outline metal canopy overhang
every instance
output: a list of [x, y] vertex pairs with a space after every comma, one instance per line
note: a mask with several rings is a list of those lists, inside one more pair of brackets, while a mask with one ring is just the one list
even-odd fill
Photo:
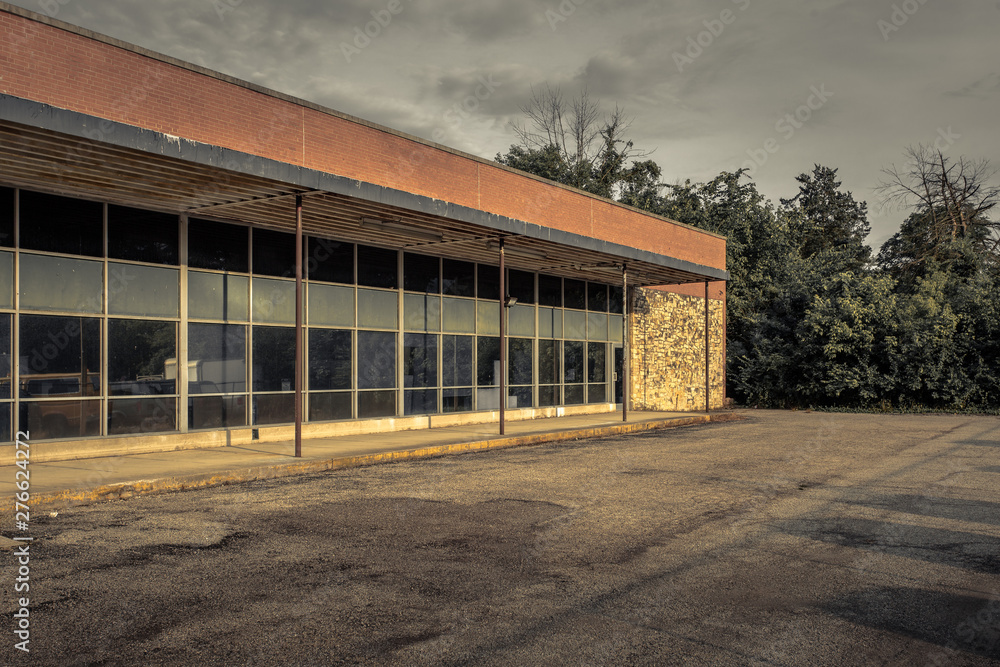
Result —
[[307, 234], [496, 265], [497, 249], [490, 241], [504, 237], [509, 267], [598, 282], [619, 283], [622, 264], [628, 264], [630, 284], [648, 286], [728, 280], [726, 271], [464, 207], [434, 199], [122, 124], [6, 95], [0, 94], [0, 183], [213, 219], [235, 220], [284, 231], [295, 231], [295, 195], [304, 195], [303, 230]]

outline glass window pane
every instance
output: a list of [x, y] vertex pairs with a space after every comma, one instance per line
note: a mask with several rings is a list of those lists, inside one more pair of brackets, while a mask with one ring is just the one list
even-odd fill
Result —
[[404, 290], [431, 293], [435, 294], [440, 293], [440, 258], [408, 253], [404, 253]]
[[294, 394], [266, 394], [253, 396], [254, 425], [278, 424], [294, 422]]
[[477, 325], [476, 330], [478, 334], [493, 335], [499, 335], [499, 330], [500, 306], [499, 302], [477, 301]]
[[424, 294], [404, 294], [404, 329], [423, 331], [436, 331], [440, 329], [440, 319], [441, 298]]
[[358, 284], [370, 287], [396, 289], [398, 285], [397, 251], [387, 249], [357, 245]]
[[499, 387], [491, 387], [489, 388], [479, 388], [476, 392], [476, 400], [477, 410], [498, 410], [500, 405], [499, 400]]
[[396, 335], [390, 332], [360, 331], [357, 334], [357, 385], [359, 389], [392, 388], [396, 387]]
[[348, 284], [354, 285], [354, 246], [350, 243], [339, 242], [321, 238], [309, 237], [309, 254], [306, 265], [309, 280]]
[[108, 434], [112, 435], [136, 433], [151, 433], [172, 431], [176, 430], [176, 397], [167, 398], [126, 398], [109, 400], [108, 409]]
[[512, 385], [526, 385], [532, 383], [533, 355], [533, 339], [510, 338], [508, 348], [509, 353], [508, 366], [508, 383]]
[[460, 333], [476, 333], [476, 302], [472, 300], [451, 298], [443, 298], [443, 327], [444, 331]]
[[309, 329], [309, 390], [320, 390], [351, 389], [352, 363], [352, 332], [343, 330], [317, 329]]
[[[12, 188], [0, 187], [0, 246], [10, 247], [14, 247], [14, 236], [15, 190]], [[10, 440], [9, 433], [7, 439]]]
[[564, 337], [572, 339], [586, 339], [587, 312], [567, 310], [564, 313], [564, 321], [565, 325], [564, 332]]
[[390, 417], [396, 415], [396, 391], [366, 391], [358, 393], [358, 412], [359, 418], [371, 418]]
[[265, 275], [291, 278], [295, 278], [295, 261], [296, 251], [294, 234], [264, 229], [252, 229], [252, 272], [256, 275]]
[[526, 386], [524, 387], [511, 387], [508, 392], [508, 402], [506, 407], [509, 409], [530, 408], [533, 404], [532, 396], [533, 392], [532, 387]]
[[13, 253], [7, 252], [0, 252], [0, 307], [7, 308], [13, 308], [13, 288], [14, 284], [13, 277]]
[[429, 414], [438, 413], [437, 398], [437, 389], [419, 389], [417, 390], [408, 390], [404, 391], [404, 415]]
[[564, 405], [576, 405], [584, 403], [584, 391], [585, 385], [565, 385], [564, 388]]
[[67, 400], [65, 401], [28, 401], [20, 403], [20, 410], [18, 430], [30, 432], [32, 441], [45, 439], [96, 436], [100, 434], [101, 420], [101, 400]]
[[593, 340], [604, 341], [608, 340], [608, 315], [603, 313], [588, 312], [588, 339]]
[[604, 343], [588, 343], [588, 372], [587, 381], [593, 383], [605, 382], [606, 376], [606, 353], [607, 345]]
[[179, 317], [179, 271], [175, 269], [124, 264], [109, 263], [108, 268], [109, 278], [108, 291], [109, 313], [153, 317]]
[[619, 315], [612, 315], [610, 319], [610, 340], [614, 342], [623, 342], [623, 316]]
[[561, 374], [560, 370], [561, 354], [561, 345], [559, 341], [547, 340], [539, 340], [539, 373], [538, 382], [541, 384], [556, 384], [560, 382]]
[[609, 287], [609, 311], [612, 313], [622, 314], [623, 293], [622, 286], [618, 285]]
[[195, 429], [246, 426], [246, 396], [201, 396], [189, 398], [189, 427]]
[[470, 336], [454, 336], [444, 335], [442, 342], [442, 359], [443, 385], [447, 387], [452, 386], [471, 386], [473, 382], [473, 358], [474, 338]]
[[100, 313], [103, 309], [103, 267], [102, 262], [26, 254], [20, 254], [20, 306], [25, 309], [56, 310], [75, 312]]
[[586, 309], [586, 282], [578, 280], [566, 279], [564, 282], [564, 304], [565, 308]]
[[478, 337], [477, 342], [477, 385], [482, 386], [492, 386], [499, 385], [500, 376], [499, 371], [500, 355], [499, 338], [491, 337]]
[[584, 343], [575, 341], [566, 341], [563, 343], [564, 357], [564, 382], [569, 383], [584, 383]]
[[588, 293], [588, 309], [593, 311], [606, 312], [608, 303], [607, 285], [598, 283], [590, 282], [587, 287]]
[[203, 324], [193, 323], [188, 326], [188, 389], [191, 394], [246, 392], [246, 329], [245, 325], [223, 324]]
[[438, 387], [438, 375], [437, 371], [438, 359], [438, 336], [434, 334], [415, 334], [409, 333], [404, 335], [403, 352], [403, 387]]
[[538, 337], [547, 338], [561, 338], [563, 335], [563, 309], [539, 307], [538, 311], [539, 329]]
[[101, 327], [99, 318], [24, 315], [20, 317], [20, 389], [22, 397], [47, 396], [97, 396], [101, 394]]
[[479, 264], [478, 267], [478, 275], [477, 294], [478, 298], [483, 299], [499, 300], [500, 296], [499, 283], [499, 267]]
[[562, 279], [557, 277], [544, 275], [539, 275], [538, 279], [539, 283], [538, 289], [539, 293], [539, 304], [541, 305], [558, 308], [562, 306]]
[[475, 263], [457, 260], [443, 259], [443, 293], [449, 295], [471, 297], [475, 296]]
[[11, 422], [12, 403], [4, 403], [0, 405], [0, 442], [8, 442], [12, 441]]
[[131, 395], [176, 394], [176, 358], [177, 326], [176, 322], [165, 322], [129, 320], [110, 320], [108, 324], [108, 354], [109, 392], [111, 396]]
[[471, 411], [473, 409], [472, 392], [471, 388], [463, 389], [444, 389], [442, 399], [442, 412], [448, 413], [453, 412]]
[[179, 254], [179, 220], [177, 215], [109, 204], [108, 215], [108, 256], [111, 258], [158, 264], [177, 265]]
[[398, 328], [398, 293], [393, 291], [383, 291], [358, 289], [358, 327], [393, 329]]
[[309, 393], [309, 421], [328, 421], [350, 419], [352, 415], [352, 406], [353, 394], [349, 392], [322, 392], [322, 393]]
[[607, 394], [607, 387], [603, 384], [593, 384], [588, 385], [587, 402], [590, 403], [602, 403], [607, 402], [606, 398]]
[[507, 291], [508, 295], [516, 298], [520, 304], [534, 304], [535, 300], [535, 294], [534, 283], [535, 275], [530, 272], [511, 269], [508, 273], [508, 280]]
[[189, 271], [188, 276], [188, 313], [190, 318], [244, 321], [249, 320], [248, 309], [249, 280], [246, 276]]
[[341, 286], [311, 283], [307, 286], [308, 300], [308, 317], [310, 325], [324, 325], [353, 327], [355, 320], [354, 288]]
[[[0, 314], [0, 398], [4, 399], [8, 399], [12, 398], [11, 386], [12, 380], [12, 367], [11, 363], [12, 355], [11, 349], [12, 339], [11, 333], [12, 321], [12, 315], [8, 314]], [[0, 429], [0, 435], [2, 435], [2, 429]]]
[[103, 257], [103, 227], [104, 207], [102, 203], [29, 191], [20, 190], [20, 248], [51, 252], [99, 257]]
[[228, 224], [195, 219], [191, 219], [189, 223], [188, 238], [188, 265], [192, 268], [197, 268], [247, 273], [249, 269], [249, 228], [245, 226]]
[[295, 328], [277, 327], [262, 327], [254, 326], [253, 331], [253, 392], [280, 391], [290, 392], [294, 390]]
[[535, 334], [535, 310], [534, 306], [528, 305], [523, 306], [519, 304], [508, 309], [508, 330], [509, 335], [514, 336], [533, 337]]
[[252, 317], [255, 322], [274, 323], [295, 323], [295, 282], [289, 281], [253, 277], [253, 306]]
[[543, 385], [538, 387], [538, 404], [540, 407], [553, 406], [559, 405], [559, 385]]

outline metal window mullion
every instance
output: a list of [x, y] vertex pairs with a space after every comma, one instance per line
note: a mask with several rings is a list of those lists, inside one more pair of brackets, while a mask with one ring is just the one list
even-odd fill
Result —
[[12, 394], [11, 411], [12, 441], [21, 427], [20, 418], [20, 322], [20, 271], [19, 264], [20, 260], [19, 237], [19, 211], [20, 189], [15, 189], [14, 223], [13, 300], [14, 312], [12, 318], [12, 334], [10, 354], [12, 359], [11, 370], [11, 390]]
[[396, 382], [396, 416], [402, 416], [404, 412], [403, 367], [404, 333], [404, 298], [403, 281], [404, 273], [403, 254], [402, 250], [397, 250], [397, 283], [396, 287], [397, 301], [397, 317], [396, 340]]
[[[110, 349], [110, 331], [108, 317], [110, 311], [109, 302], [109, 271], [108, 250], [109, 244], [108, 205], [105, 201], [103, 205], [103, 265], [101, 327], [100, 363], [101, 375], [101, 424], [98, 435], [109, 435], [109, 427], [110, 393], [109, 389]], [[81, 365], [85, 365], [85, 360], [81, 354]], [[85, 389], [81, 385], [81, 395], [85, 395]]]
[[188, 218], [186, 214], [182, 214], [179, 219], [179, 276], [180, 280], [179, 291], [180, 309], [177, 336], [177, 348], [175, 352], [176, 364], [176, 399], [177, 430], [182, 433], [187, 433], [190, 427], [188, 420], [188, 321], [189, 316], [188, 307]]

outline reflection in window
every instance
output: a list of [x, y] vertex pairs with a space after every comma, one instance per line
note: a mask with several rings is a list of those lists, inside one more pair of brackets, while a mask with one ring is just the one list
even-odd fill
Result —
[[443, 386], [447, 387], [462, 386], [471, 386], [473, 382], [473, 356], [474, 338], [470, 336], [458, 336], [444, 335], [442, 339], [442, 354]]
[[310, 237], [308, 245], [308, 257], [306, 261], [306, 270], [311, 281], [321, 281], [354, 285], [354, 248], [353, 244], [334, 241], [322, 238]]
[[607, 285], [592, 282], [587, 284], [588, 296], [588, 309], [592, 311], [606, 312], [608, 305], [608, 290]]
[[573, 311], [568, 310], [564, 312], [564, 334], [566, 338], [576, 339], [581, 340], [586, 338], [587, 312]]
[[296, 254], [294, 234], [264, 229], [254, 229], [252, 233], [252, 270], [253, 274], [295, 278], [295, 260]]
[[600, 313], [590, 312], [587, 314], [588, 320], [588, 338], [591, 340], [604, 341], [608, 340], [608, 320], [609, 316], [605, 313]]
[[539, 307], [538, 312], [539, 330], [538, 334], [540, 338], [561, 338], [563, 335], [563, 311], [559, 309], [544, 307]]
[[532, 398], [533, 389], [529, 386], [524, 386], [520, 387], [511, 387], [508, 391], [508, 400], [507, 407], [511, 409], [526, 408], [531, 408], [533, 403]]
[[619, 286], [610, 286], [609, 291], [609, 311], [612, 313], [622, 314], [623, 294], [622, 286], [618, 285]]
[[562, 279], [557, 277], [545, 275], [539, 275], [538, 280], [539, 304], [545, 306], [558, 308], [562, 307]]
[[0, 442], [8, 442], [12, 441], [11, 424], [12, 403], [2, 403], [0, 406]]
[[499, 372], [500, 354], [499, 338], [491, 337], [478, 337], [477, 342], [477, 386], [492, 386], [499, 385], [500, 376]]
[[483, 301], [477, 302], [477, 325], [476, 330], [478, 334], [493, 335], [499, 335], [499, 329], [501, 308], [499, 302]]
[[99, 435], [101, 423], [101, 400], [65, 400], [63, 401], [25, 401], [20, 404], [20, 410], [18, 430], [30, 432], [32, 441], [44, 439], [85, 437]]
[[435, 331], [440, 329], [440, 320], [441, 298], [425, 294], [404, 294], [404, 330]]
[[359, 389], [394, 388], [396, 384], [396, 334], [391, 332], [365, 331], [357, 331], [357, 380]]
[[22, 190], [20, 194], [20, 248], [49, 252], [99, 257], [103, 257], [104, 207], [103, 203]]
[[444, 331], [459, 333], [476, 333], [476, 302], [468, 299], [443, 298], [443, 327]]
[[396, 395], [395, 391], [364, 391], [358, 393], [358, 414], [359, 418], [369, 418], [390, 417], [396, 415]]
[[604, 343], [588, 343], [588, 372], [587, 381], [591, 383], [600, 383], [605, 382], [606, 376], [606, 355], [607, 345]]
[[471, 297], [475, 295], [475, 265], [471, 262], [457, 260], [443, 259], [443, 293], [447, 295]]
[[294, 382], [295, 332], [294, 328], [278, 327], [262, 327], [254, 326], [253, 331], [253, 392], [290, 392], [294, 390]]
[[535, 307], [528, 305], [523, 305], [519, 304], [507, 309], [508, 317], [508, 334], [512, 336], [533, 337], [535, 333]]
[[108, 254], [110, 258], [157, 264], [178, 265], [179, 223], [177, 214], [169, 214], [116, 205], [108, 205]]
[[359, 289], [357, 299], [358, 326], [363, 327], [394, 329], [398, 327], [398, 292], [373, 290]]
[[101, 313], [103, 309], [103, 265], [100, 261], [84, 260], [22, 253], [20, 257], [20, 308], [38, 310]]
[[572, 308], [582, 310], [586, 308], [586, 282], [578, 280], [564, 279], [564, 304], [566, 308]]
[[436, 257], [408, 253], [404, 253], [404, 290], [435, 294], [440, 293], [440, 279], [439, 275], [440, 265], [440, 260]]
[[584, 385], [564, 385], [564, 405], [576, 405], [584, 403]]
[[188, 236], [188, 265], [192, 268], [196, 268], [247, 273], [249, 268], [249, 244], [248, 227], [195, 219], [191, 219], [189, 223]]
[[588, 403], [601, 403], [606, 402], [607, 386], [604, 384], [592, 384], [588, 386], [588, 390], [587, 399]]
[[0, 307], [5, 308], [13, 308], [14, 303], [13, 294], [14, 281], [13, 278], [13, 253], [7, 252], [0, 252]]
[[308, 287], [308, 316], [310, 325], [346, 326], [350, 327], [354, 326], [355, 318], [355, 297], [354, 288], [342, 286], [311, 283]]
[[108, 354], [109, 392], [111, 396], [132, 395], [176, 394], [176, 350], [177, 324], [173, 322], [162, 322], [142, 320], [110, 320], [108, 324]]
[[189, 425], [191, 429], [221, 428], [245, 426], [247, 422], [246, 407], [246, 397], [242, 395], [236, 396], [190, 396], [189, 401]]
[[190, 271], [188, 275], [188, 313], [190, 318], [244, 321], [248, 320], [248, 290], [249, 280], [246, 276]]
[[352, 331], [344, 330], [309, 329], [309, 390], [351, 389]]
[[404, 335], [403, 350], [403, 387], [438, 387], [437, 370], [438, 335], [430, 334], [418, 334], [408, 333]]
[[255, 322], [274, 323], [295, 323], [295, 282], [255, 277], [252, 284], [253, 292], [252, 298], [253, 306], [252, 316]]
[[508, 365], [508, 379], [510, 385], [527, 385], [532, 383], [533, 339], [511, 338], [508, 343], [509, 356]]
[[551, 406], [555, 406], [559, 405], [559, 385], [540, 385], [538, 388], [538, 404], [540, 407]]
[[437, 404], [437, 389], [419, 389], [417, 390], [406, 390], [403, 395], [404, 403], [404, 414], [408, 415], [436, 413], [438, 411]]
[[[0, 314], [0, 399], [8, 399], [12, 398], [11, 384], [12, 380], [11, 353], [12, 336], [11, 335], [11, 327], [12, 315], [8, 314]], [[0, 407], [0, 411], [6, 408]], [[2, 429], [0, 429], [0, 435], [2, 435]]]
[[98, 396], [101, 392], [101, 345], [100, 320], [96, 318], [27, 315], [22, 315], [20, 319], [21, 397], [35, 397], [66, 396]]
[[444, 389], [442, 399], [442, 411], [446, 413], [451, 412], [471, 411], [473, 408], [472, 394], [473, 390], [470, 388], [463, 388], [461, 389]]
[[569, 383], [584, 383], [584, 343], [575, 341], [566, 341], [563, 343], [564, 353], [564, 382]]
[[14, 243], [14, 216], [15, 190], [11, 188], [0, 187], [0, 246], [9, 247], [13, 247]]
[[539, 384], [556, 384], [560, 382], [561, 342], [552, 340], [539, 340], [539, 375], [538, 380]]
[[258, 425], [288, 423], [294, 421], [294, 394], [284, 393], [286, 394], [258, 394], [253, 397], [254, 417], [253, 424]]
[[508, 273], [508, 277], [507, 294], [517, 299], [518, 303], [523, 304], [534, 304], [535, 300], [535, 295], [534, 282], [535, 278], [534, 274], [529, 272], [511, 269]]
[[327, 392], [317, 393], [309, 393], [309, 421], [326, 421], [350, 419], [352, 410], [352, 394], [348, 392]]
[[188, 386], [189, 393], [194, 394], [229, 393], [246, 391], [246, 329], [245, 325], [229, 324], [208, 324], [190, 323], [188, 329], [188, 365], [189, 369]]
[[500, 295], [499, 276], [499, 267], [479, 264], [478, 267], [478, 275], [477, 296], [481, 299], [499, 300]]
[[398, 276], [397, 251], [381, 248], [358, 245], [357, 250], [358, 284], [370, 287], [393, 289], [398, 288]]
[[122, 398], [110, 400], [108, 404], [108, 435], [164, 432], [176, 430], [176, 397], [167, 398]]

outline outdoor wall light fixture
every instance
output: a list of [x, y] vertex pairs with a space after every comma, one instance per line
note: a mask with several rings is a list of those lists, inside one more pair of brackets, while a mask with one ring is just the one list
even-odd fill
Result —
[[505, 307], [510, 308], [517, 304], [518, 300], [517, 297], [512, 296], [509, 295], [505, 297], [504, 303]]
[[443, 236], [441, 234], [414, 228], [401, 224], [395, 221], [386, 221], [373, 218], [363, 217], [360, 221], [360, 226], [364, 229], [379, 231], [395, 232], [399, 234], [408, 236], [416, 239], [439, 242], [443, 240]]

